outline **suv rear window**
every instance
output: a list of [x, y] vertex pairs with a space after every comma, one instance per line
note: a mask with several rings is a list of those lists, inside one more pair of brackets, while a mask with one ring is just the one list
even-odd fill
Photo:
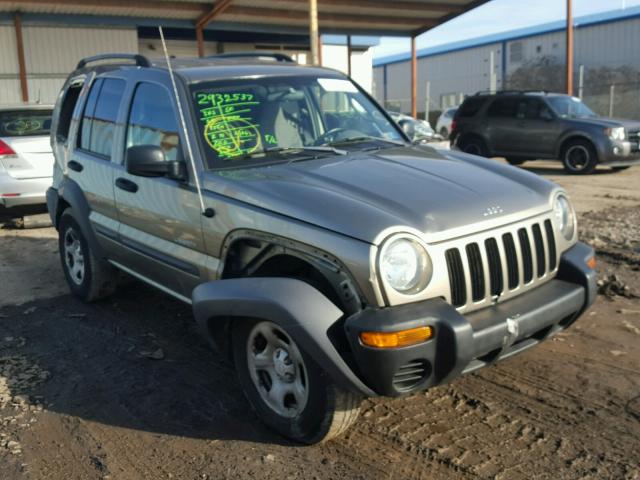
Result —
[[120, 104], [126, 84], [123, 79], [97, 79], [92, 87], [86, 104], [80, 129], [80, 136], [78, 140], [78, 146], [82, 149], [97, 154], [106, 158], [110, 157], [112, 152], [116, 121]]
[[468, 97], [457, 110], [457, 116], [460, 118], [471, 117], [476, 115], [482, 107], [486, 100], [486, 98], [478, 97]]
[[42, 136], [49, 135], [51, 123], [52, 110], [39, 110], [16, 110], [0, 111], [0, 137], [19, 137]]

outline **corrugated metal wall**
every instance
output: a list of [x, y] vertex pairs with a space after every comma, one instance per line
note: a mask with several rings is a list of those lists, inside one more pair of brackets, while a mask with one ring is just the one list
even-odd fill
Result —
[[16, 40], [14, 27], [7, 25], [0, 25], [0, 104], [15, 103], [21, 101], [19, 77], [19, 69], [16, 48]]
[[138, 53], [137, 30], [133, 28], [69, 28], [34, 26], [26, 26], [23, 30], [24, 37], [26, 68], [28, 73], [30, 97], [31, 102], [40, 98], [43, 103], [53, 102], [69, 72], [73, 70], [81, 58], [102, 53], [115, 52]]
[[[503, 88], [503, 74], [508, 76], [527, 63], [542, 57], [554, 57], [561, 65], [565, 60], [565, 33], [561, 31], [544, 34], [432, 56], [418, 59], [418, 111], [424, 111], [426, 82], [430, 80], [431, 110], [442, 108], [442, 102], [457, 92], [467, 95], [489, 88], [489, 71], [488, 60], [491, 49], [494, 53], [497, 89]], [[627, 66], [633, 69], [640, 69], [640, 17], [613, 22], [579, 27], [575, 31], [575, 70], [577, 75], [579, 65], [586, 65], [585, 93], [589, 86], [589, 70], [601, 67], [617, 68]], [[385, 101], [389, 109], [410, 112], [410, 62], [387, 64], [387, 85], [385, 98], [384, 66], [375, 67], [375, 97], [381, 102]], [[506, 53], [501, 51], [506, 44]]]
[[[134, 28], [76, 28], [45, 26], [34, 26], [24, 25], [23, 30], [23, 40], [30, 102], [53, 103], [68, 74], [73, 70], [81, 58], [101, 53], [114, 52], [138, 53], [137, 30]], [[21, 99], [18, 65], [15, 42], [15, 31], [13, 26], [0, 26], [0, 99], [0, 103], [19, 103]]]

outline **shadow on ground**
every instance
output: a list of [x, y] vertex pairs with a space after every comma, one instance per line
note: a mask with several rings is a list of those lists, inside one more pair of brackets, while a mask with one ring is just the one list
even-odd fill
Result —
[[0, 339], [8, 337], [25, 337], [24, 346], [11, 354], [26, 356], [29, 362], [51, 373], [50, 379], [29, 391], [13, 391], [13, 395], [43, 396], [46, 410], [114, 426], [157, 433], [212, 440], [234, 439], [287, 445], [286, 441], [267, 430], [253, 413], [238, 384], [232, 367], [222, 356], [215, 353], [198, 332], [189, 307], [137, 282], [130, 282], [111, 298], [99, 303], [87, 305], [69, 296], [17, 306], [0, 308]]

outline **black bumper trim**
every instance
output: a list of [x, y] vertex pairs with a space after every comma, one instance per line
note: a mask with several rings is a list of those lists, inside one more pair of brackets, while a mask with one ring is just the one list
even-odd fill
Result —
[[[464, 316], [440, 298], [390, 308], [365, 310], [347, 319], [345, 327], [360, 374], [367, 385], [380, 395], [398, 396], [447, 382], [456, 377], [524, 351], [572, 324], [585, 309], [594, 302], [596, 293], [595, 272], [586, 266], [586, 261], [594, 251], [584, 244], [579, 243], [562, 256], [557, 277], [530, 291], [512, 299]], [[360, 342], [359, 335], [361, 331], [395, 331], [419, 326], [432, 326], [435, 332], [434, 338], [419, 345], [394, 349], [380, 349], [368, 347]], [[419, 363], [423, 366], [422, 376], [416, 376], [416, 381], [408, 386], [405, 376], [399, 379], [405, 369]]]

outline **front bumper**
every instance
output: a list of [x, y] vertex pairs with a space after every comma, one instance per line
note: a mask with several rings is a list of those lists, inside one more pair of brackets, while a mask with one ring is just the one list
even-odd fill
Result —
[[[585, 264], [594, 251], [583, 243], [579, 243], [562, 255], [557, 277], [553, 280], [513, 299], [464, 316], [440, 298], [391, 308], [365, 310], [346, 320], [345, 327], [359, 375], [370, 388], [380, 395], [399, 396], [447, 382], [462, 374], [470, 372], [526, 350], [569, 326], [594, 302], [596, 294], [596, 273]], [[433, 338], [421, 344], [395, 349], [381, 349], [369, 347], [360, 343], [359, 334], [364, 331], [397, 331], [420, 326], [431, 326], [435, 333]]]
[[44, 205], [46, 201], [45, 191], [51, 186], [52, 178], [48, 177], [28, 179], [16, 179], [4, 173], [0, 173], [0, 206], [8, 208], [31, 205]]
[[610, 140], [600, 149], [599, 156], [599, 163], [608, 166], [627, 166], [640, 164], [640, 143], [626, 140], [627, 141], [616, 141]]

